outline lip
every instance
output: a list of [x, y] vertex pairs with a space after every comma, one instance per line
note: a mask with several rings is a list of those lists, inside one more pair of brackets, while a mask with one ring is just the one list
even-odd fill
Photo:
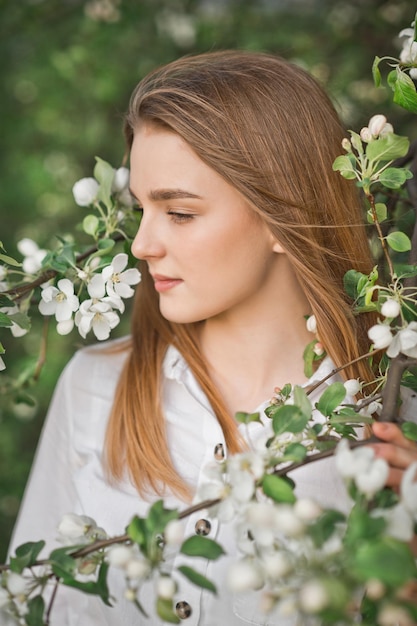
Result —
[[155, 290], [159, 292], [164, 292], [169, 290], [182, 283], [182, 279], [175, 278], [157, 274], [153, 274], [152, 277], [154, 281]]

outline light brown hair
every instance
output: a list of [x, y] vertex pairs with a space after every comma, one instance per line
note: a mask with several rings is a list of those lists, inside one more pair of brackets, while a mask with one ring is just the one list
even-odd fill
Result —
[[[369, 273], [372, 266], [358, 194], [353, 184], [332, 171], [332, 163], [340, 153], [344, 132], [331, 101], [317, 82], [301, 68], [275, 56], [252, 52], [226, 51], [182, 58], [152, 72], [138, 84], [132, 95], [125, 125], [127, 141], [130, 146], [138, 123], [145, 122], [167, 128], [181, 136], [202, 160], [238, 190], [268, 225], [272, 233], [285, 249], [316, 317], [319, 337], [336, 365], [342, 365], [367, 351], [369, 344], [366, 331], [370, 324], [363, 316], [355, 317], [343, 288], [343, 275], [350, 268]], [[233, 453], [242, 448], [233, 416], [229, 415], [209, 376], [195, 338], [195, 325], [178, 325], [165, 320], [159, 312], [158, 298], [144, 262], [143, 279], [137, 290], [133, 315], [130, 352], [119, 383], [107, 435], [107, 462], [111, 474], [119, 479], [126, 470], [142, 495], [148, 487], [160, 492], [165, 486], [185, 499], [190, 492], [172, 465], [165, 434], [164, 418], [160, 395], [162, 362], [168, 345], [174, 344], [183, 355], [207, 396], [224, 431], [228, 450]], [[346, 376], [370, 380], [371, 372], [364, 361], [346, 369]]]

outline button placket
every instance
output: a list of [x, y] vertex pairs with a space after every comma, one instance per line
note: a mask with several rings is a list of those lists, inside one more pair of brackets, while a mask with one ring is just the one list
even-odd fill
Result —
[[175, 607], [175, 611], [178, 617], [182, 620], [188, 619], [191, 615], [192, 613], [192, 609], [189, 603], [185, 601], [181, 601], [177, 602]]

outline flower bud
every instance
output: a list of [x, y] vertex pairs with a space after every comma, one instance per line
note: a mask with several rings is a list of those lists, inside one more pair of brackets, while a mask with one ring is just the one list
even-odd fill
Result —
[[318, 613], [327, 607], [330, 599], [324, 586], [319, 580], [311, 580], [304, 584], [301, 588], [299, 595], [299, 601], [301, 609], [305, 612], [314, 614]]
[[157, 580], [156, 587], [158, 597], [167, 600], [171, 600], [176, 592], [176, 584], [174, 580], [168, 576], [162, 576]]
[[324, 348], [321, 342], [316, 342], [313, 348], [313, 351], [316, 356], [322, 356], [324, 353]]
[[310, 315], [306, 321], [306, 327], [308, 331], [312, 333], [316, 333], [317, 331], [317, 326], [316, 319], [315, 315]]
[[387, 123], [387, 120], [385, 116], [380, 114], [375, 115], [369, 120], [368, 127], [371, 134], [374, 138], [379, 137], [384, 128]]
[[352, 147], [351, 143], [348, 138], [343, 138], [342, 142], [342, 146], [345, 151], [350, 153], [352, 151]]
[[7, 588], [12, 595], [16, 596], [25, 595], [28, 590], [28, 581], [24, 577], [19, 574], [13, 572], [9, 572], [7, 579]]
[[124, 593], [124, 598], [130, 602], [135, 602], [136, 598], [136, 592], [135, 590], [131, 588], [127, 588]]
[[352, 397], [356, 396], [361, 390], [362, 385], [361, 384], [357, 379], [349, 379], [343, 383], [346, 391], [346, 394]]
[[75, 539], [84, 536], [89, 531], [92, 526], [96, 526], [96, 522], [91, 518], [86, 516], [82, 516], [70, 513], [63, 516], [58, 527], [58, 532], [63, 536], [69, 539]]
[[386, 325], [381, 324], [377, 324], [368, 329], [368, 337], [372, 342], [375, 349], [380, 349], [385, 348], [389, 346], [392, 340], [393, 336], [390, 327]]
[[137, 558], [128, 561], [125, 569], [127, 577], [132, 580], [140, 580], [145, 578], [149, 574], [150, 568], [148, 562], [143, 559]]
[[230, 590], [235, 593], [251, 590], [256, 590], [262, 587], [264, 582], [260, 568], [255, 564], [249, 561], [239, 561], [232, 564], [229, 568], [227, 576], [227, 583]]
[[385, 604], [381, 610], [378, 615], [378, 622], [377, 622], [379, 626], [415, 626], [415, 622], [410, 613], [406, 609], [401, 606], [392, 604]]
[[275, 552], [273, 553], [265, 554], [262, 560], [263, 568], [266, 575], [273, 580], [276, 580], [286, 575], [290, 572], [292, 568], [291, 563], [288, 557], [282, 552]]
[[384, 584], [380, 580], [376, 579], [371, 579], [367, 581], [365, 586], [366, 596], [373, 600], [378, 600], [384, 597], [386, 592], [386, 588]]
[[107, 560], [111, 566], [122, 568], [125, 568], [130, 560], [132, 560], [133, 556], [132, 549], [125, 545], [115, 545], [110, 548], [107, 553]]
[[127, 188], [129, 184], [130, 177], [130, 173], [128, 168], [124, 167], [119, 167], [115, 172], [112, 184], [112, 192], [120, 192]]
[[321, 507], [313, 500], [309, 498], [300, 498], [295, 502], [294, 507], [294, 511], [296, 515], [301, 521], [306, 522], [314, 521], [316, 519], [321, 515], [322, 511]]
[[72, 189], [73, 194], [76, 204], [83, 207], [89, 206], [91, 204], [96, 200], [99, 188], [98, 182], [92, 177], [83, 178], [75, 183]]
[[383, 316], [389, 318], [393, 318], [397, 317], [400, 313], [401, 308], [399, 303], [395, 300], [389, 297], [383, 304], [381, 308], [381, 312]]
[[184, 527], [182, 521], [177, 519], [169, 521], [167, 525], [164, 532], [164, 540], [167, 545], [177, 546], [181, 544], [184, 538]]
[[360, 132], [360, 136], [363, 142], [368, 143], [373, 139], [372, 134], [369, 128], [367, 127], [363, 127]]

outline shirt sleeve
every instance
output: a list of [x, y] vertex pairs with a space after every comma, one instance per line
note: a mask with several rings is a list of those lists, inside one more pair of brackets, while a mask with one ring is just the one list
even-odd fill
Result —
[[78, 361], [76, 356], [69, 363], [58, 381], [41, 434], [38, 446], [13, 534], [9, 550], [11, 554], [22, 543], [44, 539], [47, 545], [44, 552], [49, 551], [57, 546], [57, 527], [63, 515], [74, 510], [76, 495], [73, 480], [73, 476], [78, 464], [77, 455], [72, 445], [73, 429], [71, 410], [72, 404], [71, 397], [74, 392], [72, 388], [73, 373]]

